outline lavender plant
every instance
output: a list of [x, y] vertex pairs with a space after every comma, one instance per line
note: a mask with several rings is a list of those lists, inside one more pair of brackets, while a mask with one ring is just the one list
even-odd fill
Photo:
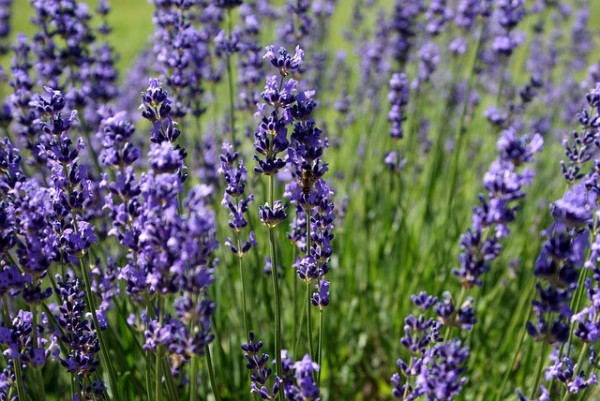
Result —
[[320, 400], [593, 400], [598, 398], [598, 292], [600, 288], [598, 214], [600, 68], [594, 58], [598, 4], [579, 0], [526, 1], [516, 0], [322, 1], [154, 0], [146, 4], [102, 0], [0, 1], [0, 400]]

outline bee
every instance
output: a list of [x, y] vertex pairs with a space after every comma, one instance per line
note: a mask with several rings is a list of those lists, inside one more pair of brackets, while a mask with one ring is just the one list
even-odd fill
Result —
[[301, 186], [302, 192], [305, 196], [309, 195], [312, 188], [317, 179], [314, 172], [311, 167], [303, 164], [298, 180], [299, 185]]

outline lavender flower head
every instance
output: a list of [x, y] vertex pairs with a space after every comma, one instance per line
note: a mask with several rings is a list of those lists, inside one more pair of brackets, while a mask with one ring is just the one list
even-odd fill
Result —
[[403, 131], [402, 124], [405, 119], [404, 109], [408, 103], [408, 95], [409, 85], [407, 77], [404, 73], [394, 73], [390, 80], [390, 91], [388, 97], [388, 101], [390, 102], [391, 106], [388, 116], [388, 120], [391, 124], [390, 131], [391, 138], [398, 139], [403, 137]]

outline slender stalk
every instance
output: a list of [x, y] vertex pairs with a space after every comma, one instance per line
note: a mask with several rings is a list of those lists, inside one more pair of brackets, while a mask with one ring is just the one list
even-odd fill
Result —
[[[307, 300], [306, 304], [307, 312], [307, 332], [309, 351], [311, 358], [315, 357], [314, 350], [313, 342], [312, 321], [312, 316], [311, 311], [312, 307], [311, 300], [311, 290], [310, 286], [311, 282], [307, 280]], [[311, 228], [310, 223], [311, 215], [310, 210], [307, 203], [304, 205], [306, 224], [306, 256], [309, 256], [311, 251]]]
[[197, 359], [195, 355], [191, 358], [190, 386], [190, 401], [197, 401], [198, 392], [197, 385]]
[[[296, 277], [292, 277], [292, 281], [293, 287], [292, 286], [293, 296], [293, 330], [294, 336], [293, 338], [297, 339], [299, 334], [300, 329], [298, 327], [300, 322], [299, 322], [298, 299], [298, 281]], [[292, 264], [296, 259], [296, 247], [293, 247]], [[294, 355], [296, 355], [295, 350], [294, 351]]]
[[306, 286], [307, 292], [307, 301], [306, 305], [307, 317], [307, 331], [308, 343], [309, 353], [312, 359], [315, 356], [314, 351], [313, 343], [312, 328], [312, 316], [311, 311], [312, 307], [311, 302], [311, 296], [310, 282], [307, 282]]
[[548, 344], [547, 342], [544, 342], [542, 347], [542, 351], [539, 359], [538, 366], [535, 378], [530, 397], [530, 400], [534, 398], [537, 392], [537, 387], [538, 387], [543, 369], [545, 358], [545, 356]]
[[150, 352], [146, 352], [145, 355], [146, 367], [145, 371], [146, 385], [146, 389], [148, 400], [152, 400], [153, 399], [152, 394], [152, 367], [150, 361], [152, 355]]
[[[96, 329], [96, 333], [100, 344], [101, 355], [109, 375], [109, 381], [112, 392], [112, 396], [115, 401], [119, 401], [120, 397], [118, 391], [116, 375], [110, 358], [104, 337], [97, 318], [95, 300], [91, 289], [91, 285], [89, 275], [88, 275], [83, 262], [83, 255], [79, 259], [81, 272], [83, 279], [89, 307], [94, 325]], [[77, 227], [76, 222], [73, 227]]]
[[[234, 96], [233, 75], [232, 60], [232, 55], [228, 53], [227, 56], [228, 87], [229, 91], [229, 102], [230, 110], [229, 115], [230, 119], [231, 139], [232, 143], [231, 144], [235, 149], [236, 145], [236, 140], [235, 119]], [[231, 8], [227, 8], [228, 24], [228, 38], [231, 39], [232, 31], [232, 23]]]
[[463, 132], [468, 108], [470, 92], [474, 85], [475, 75], [476, 77], [475, 71], [477, 63], [478, 55], [480, 49], [483, 41], [483, 32], [485, 24], [484, 21], [480, 21], [480, 25], [479, 29], [477, 42], [471, 63], [469, 72], [467, 89], [466, 94], [466, 98], [463, 103], [463, 107], [460, 115], [458, 127], [456, 132], [457, 140], [456, 148], [454, 152], [454, 157], [452, 165], [452, 170], [449, 196], [448, 201], [448, 217], [452, 211], [452, 205], [453, 203], [458, 175], [458, 166], [465, 136]]
[[517, 359], [520, 352], [526, 336], [526, 330], [524, 324], [520, 333], [520, 337], [517, 348], [515, 350], [510, 364], [503, 378], [500, 390], [497, 394], [495, 401], [501, 401], [508, 379]]
[[163, 364], [163, 368], [166, 385], [167, 393], [170, 401], [175, 401], [179, 400], [173, 376], [171, 372], [171, 368], [169, 362], [168, 357], [165, 353], [163, 347], [163, 357], [160, 362]]
[[216, 401], [220, 401], [220, 398], [216, 383], [213, 365], [209, 346], [208, 344], [205, 348], [207, 367], [212, 390]]
[[69, 380], [70, 384], [70, 387], [71, 399], [75, 399], [75, 394], [74, 383], [73, 376], [70, 376]]
[[[33, 303], [31, 307], [32, 319], [32, 339], [33, 349], [37, 349], [39, 344], [38, 339], [38, 335], [37, 304]], [[42, 401], [46, 399], [43, 379], [39, 368], [34, 366], [33, 370], [34, 374], [39, 385], [39, 394], [37, 394]], [[38, 277], [34, 275], [33, 280], [33, 288], [36, 288], [38, 284]]]
[[[296, 334], [296, 338], [294, 344], [293, 355], [298, 355], [297, 351], [299, 346], [302, 335], [302, 330], [298, 330]], [[304, 320], [306, 317], [306, 308], [301, 308], [303, 312], [301, 318], [300, 322], [300, 327], [304, 327]]]
[[[246, 288], [244, 272], [243, 265], [243, 255], [238, 254], [238, 265], [240, 274], [240, 278], [242, 287], [242, 301], [244, 333], [245, 336], [247, 336], [249, 332], [248, 318], [248, 314], [246, 298]], [[237, 232], [237, 242], [238, 252], [240, 252], [242, 244], [241, 245], [240, 234], [241, 233]]]
[[[198, 367], [198, 362], [197, 357], [194, 353], [191, 358], [190, 365], [191, 365], [190, 374], [190, 401], [197, 401], [198, 393], [197, 383]], [[194, 330], [195, 322], [195, 314], [193, 314], [190, 320], [190, 331], [191, 335], [195, 334]], [[197, 294], [194, 298], [195, 305], [198, 301]]]
[[[275, 243], [275, 238], [274, 227], [269, 227], [269, 240], [271, 261], [273, 266], [272, 271], [273, 284], [275, 301], [275, 350], [276, 370], [278, 377], [283, 377], [283, 372], [281, 360], [281, 350], [282, 346], [281, 341], [281, 298], [279, 289]], [[272, 175], [269, 175], [269, 192], [268, 190], [269, 205], [274, 208], [274, 179]], [[279, 394], [282, 401], [284, 400], [283, 390]]]
[[[163, 377], [162, 369], [163, 349], [164, 351], [163, 345], [158, 345], [155, 363], [156, 368], [155, 381], [155, 401], [162, 401], [162, 375]], [[158, 305], [158, 313], [159, 327], [162, 327], [163, 321], [162, 305], [162, 301], [159, 296]]]
[[321, 375], [323, 369], [322, 364], [321, 366], [323, 360], [322, 356], [323, 350], [322, 344], [323, 340], [323, 334], [324, 318], [323, 320], [324, 311], [320, 309], [319, 318], [319, 329], [318, 346], [317, 363], [319, 366], [319, 370], [317, 376], [317, 385], [319, 386], [320, 385]]

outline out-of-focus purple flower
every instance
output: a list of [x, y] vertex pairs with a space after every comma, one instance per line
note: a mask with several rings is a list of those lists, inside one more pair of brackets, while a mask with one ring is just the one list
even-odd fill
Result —
[[419, 59], [418, 70], [418, 81], [417, 86], [430, 80], [432, 75], [435, 71], [441, 59], [439, 48], [432, 42], [428, 42], [420, 48], [418, 54]]
[[402, 71], [409, 58], [410, 52], [416, 35], [417, 23], [420, 15], [426, 11], [425, 2], [421, 0], [406, 2], [399, 0], [395, 2], [394, 11], [390, 28], [395, 32], [396, 36], [393, 40], [393, 56], [401, 71]]
[[486, 196], [480, 195], [480, 206], [475, 207], [472, 219], [472, 226], [461, 238], [460, 268], [453, 271], [461, 280], [462, 285], [469, 287], [475, 285], [483, 285], [479, 277], [490, 269], [489, 263], [497, 258], [503, 248], [498, 240], [509, 235], [508, 224], [514, 221], [517, 207], [512, 205], [514, 201], [521, 199], [526, 195], [521, 188], [530, 185], [533, 173], [529, 169], [518, 170], [524, 163], [533, 161], [533, 156], [542, 149], [543, 141], [540, 136], [518, 138], [513, 130], [508, 130], [503, 132], [497, 143], [499, 158], [491, 164], [489, 169], [484, 176], [483, 183], [487, 192]]
[[5, 54], [9, 51], [9, 47], [6, 43], [11, 32], [11, 27], [10, 23], [11, 15], [11, 9], [13, 0], [2, 0], [0, 3], [0, 54]]
[[446, 0], [433, 0], [429, 5], [425, 14], [425, 18], [428, 22], [426, 27], [427, 31], [430, 35], [434, 37], [439, 35], [442, 31], [444, 26], [452, 17], [452, 12], [446, 3]]
[[390, 80], [390, 91], [388, 97], [391, 107], [387, 117], [391, 125], [390, 130], [390, 134], [393, 139], [403, 138], [403, 131], [402, 124], [405, 119], [404, 109], [408, 103], [408, 97], [409, 85], [407, 77], [404, 73], [394, 73]]
[[272, 44], [266, 47], [266, 52], [263, 57], [267, 59], [273, 66], [279, 70], [281, 76], [287, 76], [289, 72], [298, 69], [303, 62], [304, 58], [304, 51], [297, 45], [293, 56], [284, 48], [281, 46], [277, 52]]
[[389, 170], [393, 173], [399, 173], [403, 169], [406, 164], [407, 160], [400, 153], [400, 155], [395, 151], [391, 151], [386, 154], [384, 159], [384, 163]]
[[281, 357], [282, 355], [283, 379], [284, 393], [287, 400], [309, 400], [320, 401], [320, 390], [316, 384], [315, 377], [320, 368], [307, 354], [302, 360], [295, 362], [289, 357], [287, 350], [282, 350]]
[[242, 4], [242, 0], [212, 0], [212, 2], [216, 7], [225, 9], [229, 9], [237, 7], [241, 5]]

